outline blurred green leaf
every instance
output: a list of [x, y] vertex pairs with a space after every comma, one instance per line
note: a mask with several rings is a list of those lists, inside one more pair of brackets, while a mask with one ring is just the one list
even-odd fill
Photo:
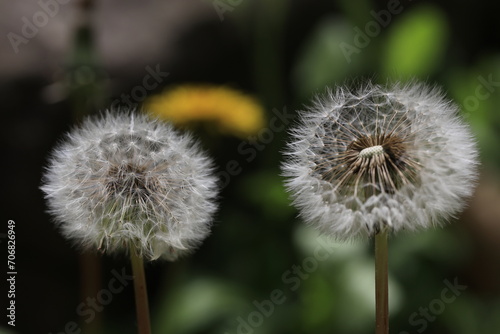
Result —
[[244, 302], [239, 297], [241, 292], [230, 284], [209, 278], [196, 278], [198, 279], [188, 281], [183, 285], [177, 285], [175, 291], [168, 291], [172, 295], [167, 295], [163, 302], [157, 309], [158, 310], [153, 319], [158, 319], [155, 328], [155, 332], [162, 333], [175, 333], [179, 334], [196, 333], [205, 328], [209, 327], [210, 324], [234, 314], [239, 310], [243, 309]]
[[437, 228], [418, 232], [418, 234], [412, 233], [403, 233], [392, 239], [390, 244], [391, 250], [391, 265], [394, 270], [408, 270], [408, 261], [415, 260], [416, 255], [430, 259], [436, 262], [444, 262], [450, 265], [462, 260], [468, 252], [470, 245], [465, 243], [465, 241], [454, 233], [451, 233], [452, 228]]
[[458, 334], [481, 333], [490, 333], [494, 329], [500, 328], [500, 301], [492, 299], [492, 300], [488, 302], [477, 298], [477, 296], [472, 295], [466, 291], [466, 292], [457, 297], [452, 303], [448, 304], [445, 311], [442, 316], [444, 321], [449, 327], [452, 333]]
[[372, 9], [373, 11], [374, 5], [373, 0], [359, 0], [355, 1], [349, 0], [342, 0], [338, 1], [339, 8], [341, 6], [342, 11], [350, 20], [352, 22], [359, 25], [364, 25], [368, 21], [373, 19], [369, 14]]
[[391, 25], [385, 48], [382, 66], [382, 70], [385, 75], [390, 76], [396, 75], [403, 78], [414, 77], [424, 77], [436, 69], [443, 59], [445, 54], [448, 37], [448, 28], [446, 20], [443, 14], [437, 8], [427, 5], [413, 9]]
[[493, 165], [500, 170], [500, 151], [497, 143], [500, 142], [500, 114], [497, 110], [500, 103], [500, 54], [481, 59], [473, 68], [454, 68], [447, 76], [448, 86], [452, 95], [460, 106], [467, 122], [471, 125], [473, 132], [478, 141], [481, 154], [481, 159], [489, 165]]
[[332, 288], [331, 282], [321, 275], [313, 275], [305, 282], [302, 292], [301, 290], [302, 301], [307, 307], [301, 308], [302, 312], [302, 317], [301, 321], [308, 332], [317, 329], [317, 327], [329, 322], [332, 316], [332, 311], [334, 308], [336, 300], [337, 300], [335, 291]]
[[296, 89], [302, 99], [309, 98], [312, 91], [323, 91], [326, 85], [330, 85], [338, 81], [344, 81], [351, 67], [355, 68], [359, 64], [360, 58], [358, 54], [352, 54], [353, 63], [349, 63], [344, 54], [340, 46], [343, 43], [353, 44], [354, 32], [352, 25], [346, 20], [340, 17], [329, 17], [323, 21], [320, 22], [305, 45], [298, 58], [297, 64], [293, 74]]
[[296, 211], [290, 204], [289, 196], [284, 187], [282, 178], [279, 176], [279, 172], [272, 170], [259, 172], [249, 175], [242, 182], [242, 190], [250, 202], [260, 208], [266, 217], [273, 219], [288, 218]]
[[[308, 273], [309, 276], [298, 291], [302, 301], [307, 304], [307, 309], [302, 310], [303, 322], [308, 332], [317, 332], [325, 329], [320, 326], [333, 322], [336, 328], [341, 329], [346, 332], [362, 332], [370, 328], [375, 308], [374, 299], [375, 288], [374, 283], [375, 278], [373, 254], [368, 247], [368, 242], [339, 243], [326, 236], [320, 234], [314, 229], [302, 224], [297, 227], [293, 237], [303, 259], [314, 258], [318, 248], [322, 248], [322, 252], [330, 251], [331, 255], [325, 259], [317, 259], [318, 269]], [[403, 300], [403, 292], [398, 282], [389, 273], [390, 303], [391, 312], [397, 312], [401, 309]]]
[[294, 242], [302, 256], [312, 256], [319, 247], [329, 250], [332, 255], [324, 262], [332, 262], [336, 264], [340, 261], [349, 261], [366, 256], [367, 244], [366, 242], [357, 242], [355, 241], [348, 243], [336, 241], [331, 237], [320, 233], [315, 229], [305, 224], [299, 224], [294, 232]]

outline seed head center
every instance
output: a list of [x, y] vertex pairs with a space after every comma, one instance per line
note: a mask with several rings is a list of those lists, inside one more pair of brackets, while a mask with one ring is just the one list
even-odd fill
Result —
[[359, 152], [359, 158], [372, 158], [372, 157], [384, 154], [384, 149], [381, 145], [377, 145], [375, 146], [367, 147]]

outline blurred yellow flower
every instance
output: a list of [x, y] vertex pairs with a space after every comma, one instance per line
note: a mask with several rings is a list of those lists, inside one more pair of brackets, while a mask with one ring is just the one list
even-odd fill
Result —
[[177, 125], [182, 126], [187, 126], [192, 124], [208, 122], [216, 126], [219, 131], [232, 134], [241, 137], [245, 137], [255, 134], [264, 127], [264, 112], [263, 108], [256, 99], [234, 89], [222, 86], [184, 85], [169, 90], [162, 94], [153, 96], [144, 103], [145, 110], [158, 117], [172, 122]]

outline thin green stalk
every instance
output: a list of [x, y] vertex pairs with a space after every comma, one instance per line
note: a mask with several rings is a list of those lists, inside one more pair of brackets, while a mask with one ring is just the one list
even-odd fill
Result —
[[142, 257], [138, 256], [135, 248], [132, 244], [130, 247], [130, 253], [134, 282], [135, 299], [136, 307], [138, 330], [138, 334], [150, 334], [151, 332], [150, 322], [149, 315], [149, 309], [147, 291], [146, 282]]
[[389, 334], [389, 323], [388, 300], [388, 254], [387, 231], [383, 230], [375, 235], [375, 287], [376, 309], [376, 334]]

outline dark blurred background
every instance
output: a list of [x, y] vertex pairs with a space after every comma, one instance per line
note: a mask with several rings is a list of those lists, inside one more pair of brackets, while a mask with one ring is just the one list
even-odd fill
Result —
[[[445, 228], [395, 236], [390, 242], [391, 333], [467, 334], [500, 333], [500, 113], [500, 27], [498, 2], [483, 0], [473, 2], [441, 1], [203, 0], [135, 1], [128, 0], [90, 1], [25, 0], [0, 2], [0, 104], [2, 112], [2, 232], [6, 233], [8, 219], [16, 221], [16, 327], [7, 326], [5, 264], [1, 267], [2, 333], [136, 333], [133, 289], [130, 284], [94, 309], [94, 318], [77, 310], [89, 309], [92, 298], [99, 300], [116, 272], [131, 274], [127, 259], [81, 253], [61, 236], [50, 220], [38, 185], [49, 152], [65, 132], [86, 116], [115, 105], [140, 104], [146, 96], [137, 94], [128, 103], [121, 94], [131, 94], [149, 72], [158, 72], [158, 85], [145, 93], [150, 97], [176, 85], [195, 83], [226, 85], [255, 96], [262, 103], [268, 122], [278, 114], [294, 113], [327, 87], [367, 78], [379, 83], [414, 78], [442, 86], [446, 95], [461, 106], [463, 117], [471, 124], [481, 151], [481, 178], [475, 194], [464, 213]], [[196, 253], [175, 263], [155, 262], [146, 266], [154, 333], [374, 333], [373, 245], [366, 242], [339, 244], [320, 236], [300, 222], [282, 186], [279, 165], [287, 133], [268, 124], [273, 138], [253, 141], [225, 135], [201, 136], [223, 172], [229, 160], [237, 161], [241, 169], [222, 190], [219, 209], [211, 235]], [[255, 159], [241, 153], [240, 144], [254, 150]], [[0, 240], [6, 264], [6, 241], [4, 233]]]

